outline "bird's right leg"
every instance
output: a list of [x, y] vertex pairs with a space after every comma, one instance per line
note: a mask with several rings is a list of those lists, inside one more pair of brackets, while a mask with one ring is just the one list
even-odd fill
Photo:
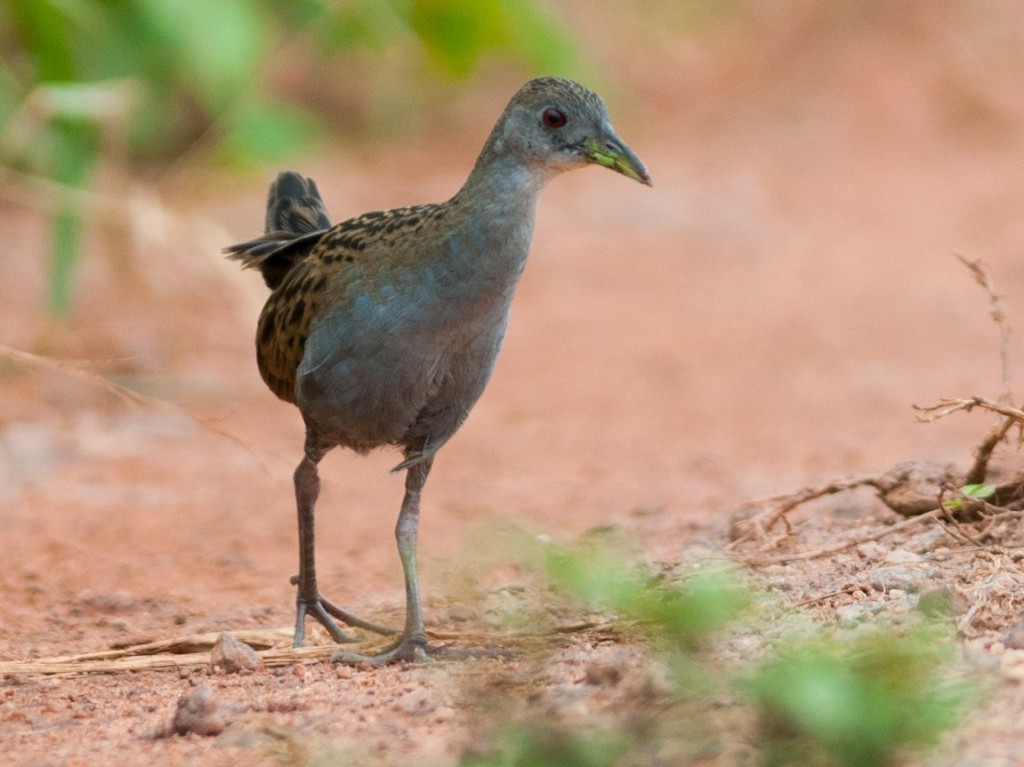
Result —
[[335, 642], [342, 643], [356, 641], [338, 627], [334, 617], [348, 625], [387, 635], [398, 633], [393, 630], [366, 621], [336, 605], [319, 593], [316, 576], [315, 555], [315, 505], [319, 495], [320, 487], [317, 465], [329, 448], [316, 445], [312, 439], [307, 439], [306, 453], [296, 470], [294, 476], [298, 518], [299, 544], [299, 574], [291, 579], [298, 587], [294, 646], [299, 648], [303, 644], [305, 632], [305, 619], [307, 614], [323, 625]]

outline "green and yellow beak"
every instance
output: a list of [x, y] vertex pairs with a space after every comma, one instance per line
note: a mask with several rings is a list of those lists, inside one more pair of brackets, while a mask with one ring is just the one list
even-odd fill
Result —
[[609, 130], [602, 139], [590, 139], [584, 145], [584, 154], [588, 161], [611, 169], [625, 176], [648, 186], [652, 186], [651, 178], [644, 164], [639, 158], [614, 132]]

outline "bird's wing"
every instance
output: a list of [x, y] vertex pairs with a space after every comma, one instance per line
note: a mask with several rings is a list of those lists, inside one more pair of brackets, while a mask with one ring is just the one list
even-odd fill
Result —
[[313, 324], [326, 309], [329, 301], [332, 315], [340, 316], [343, 327], [346, 307], [341, 299], [345, 285], [355, 281], [364, 282], [371, 291], [376, 274], [398, 258], [404, 257], [408, 249], [395, 245], [396, 241], [414, 242], [418, 230], [428, 222], [437, 220], [438, 205], [422, 205], [369, 213], [341, 223], [324, 232], [313, 232], [291, 240], [275, 248], [270, 247], [270, 234], [253, 241], [255, 245], [240, 251], [235, 257], [262, 269], [255, 261], [262, 258], [264, 264], [281, 254], [301, 256], [290, 266], [269, 298], [259, 319], [257, 337], [257, 357], [262, 376], [273, 392], [286, 401], [295, 402], [296, 371], [306, 352], [306, 342]]

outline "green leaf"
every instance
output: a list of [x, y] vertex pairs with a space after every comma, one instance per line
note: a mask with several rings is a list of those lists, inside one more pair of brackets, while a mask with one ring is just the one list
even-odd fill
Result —
[[993, 497], [997, 491], [997, 487], [989, 484], [968, 484], [961, 487], [961, 492], [968, 497], [983, 499], [987, 499]]
[[[960, 492], [965, 496], [969, 498], [975, 498], [983, 500], [991, 498], [996, 494], [998, 487], [988, 484], [968, 484], [960, 487]], [[950, 510], [960, 510], [965, 506], [962, 498], [954, 498], [944, 502], [944, 507]]]

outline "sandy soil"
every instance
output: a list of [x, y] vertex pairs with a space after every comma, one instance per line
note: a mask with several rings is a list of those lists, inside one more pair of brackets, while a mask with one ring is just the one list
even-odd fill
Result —
[[[624, 83], [610, 98], [618, 129], [652, 169], [654, 190], [593, 168], [555, 180], [541, 201], [533, 254], [517, 297], [511, 329], [492, 384], [461, 432], [442, 452], [425, 491], [421, 543], [428, 626], [440, 632], [502, 640], [501, 601], [529, 582], [500, 532], [512, 528], [564, 542], [606, 526], [635, 539], [647, 560], [672, 564], [728, 544], [729, 521], [744, 501], [914, 459], [966, 463], [991, 422], [978, 414], [919, 424], [911, 407], [948, 396], [1001, 395], [999, 340], [986, 298], [954, 255], [985, 260], [1016, 328], [1024, 325], [1024, 114], [1019, 7], [995, 3], [1014, 25], [966, 20], [954, 6], [861, 26], [839, 37], [837, 19], [814, 17], [787, 28], [768, 19], [698, 38], [666, 30], [641, 51], [618, 51], [608, 32], [587, 33]], [[74, 324], [53, 332], [40, 312], [46, 220], [34, 210], [3, 201], [2, 344], [94, 361], [106, 377], [173, 406], [125, 404], [75, 371], [48, 371], [11, 361], [0, 364], [0, 502], [4, 563], [0, 571], [0, 664], [91, 652], [206, 632], [287, 629], [292, 621], [295, 541], [291, 472], [301, 453], [299, 415], [264, 389], [255, 370], [251, 335], [265, 291], [257, 276], [222, 261], [218, 248], [258, 231], [267, 175], [230, 179], [184, 171], [154, 190], [142, 186], [125, 195], [128, 229], [101, 225], [91, 240]], [[586, 631], [552, 640], [546, 666], [500, 658], [442, 667], [334, 668], [322, 656], [234, 676], [199, 667], [72, 676], [11, 672], [0, 681], [0, 765], [333, 763], [454, 764], [479, 733], [471, 691], [495, 674], [518, 680], [509, 693], [527, 703], [536, 690], [578, 690], [573, 705], [599, 712], [618, 706], [629, 685], [587, 684], [587, 664], [621, 662], [629, 673], [645, 673], [633, 656], [615, 656], [616, 642]], [[318, 534], [321, 587], [344, 605], [383, 622], [401, 621], [401, 575], [391, 533], [402, 489], [389, 453], [360, 458], [338, 452], [324, 460]], [[298, 167], [316, 176], [333, 216], [442, 198], [455, 191], [509, 89], [504, 81], [470, 97], [457, 132], [441, 125], [393, 146], [340, 147]], [[936, 764], [1012, 764], [1023, 758], [1015, 664], [996, 640], [1024, 617], [1016, 597], [1024, 572], [1009, 554], [988, 593], [986, 620], [962, 626], [965, 642], [1000, 668], [989, 708], [971, 718]], [[866, 493], [800, 511], [782, 551], [814, 548], [898, 519]], [[797, 565], [753, 568], [751, 577], [791, 583], [793, 603], [831, 593], [878, 549]], [[218, 737], [167, 736], [181, 694], [209, 684], [228, 724]], [[978, 555], [950, 540], [937, 579], [963, 591], [979, 584]], [[825, 622], [854, 597], [842, 594], [808, 609]], [[759, 541], [739, 548], [740, 559], [778, 552]], [[106, 194], [125, 194], [113, 169], [100, 183]], [[1013, 386], [1023, 379], [1016, 343], [1009, 358]], [[882, 544], [899, 548], [920, 530]]]

